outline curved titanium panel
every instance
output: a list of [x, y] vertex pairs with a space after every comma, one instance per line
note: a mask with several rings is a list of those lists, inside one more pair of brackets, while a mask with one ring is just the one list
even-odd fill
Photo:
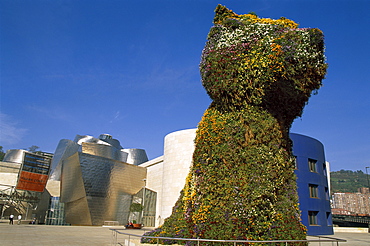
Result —
[[83, 142], [82, 145], [81, 152], [83, 153], [107, 158], [122, 161], [126, 161], [128, 154], [126, 153], [121, 152], [120, 149], [114, 148], [116, 147], [106, 145], [91, 143]]
[[6, 162], [12, 162], [22, 164], [23, 162], [25, 150], [17, 149], [10, 149], [12, 150], [7, 150], [7, 151], [4, 157], [3, 161]]
[[118, 149], [122, 149], [122, 146], [121, 146], [119, 141], [117, 139], [113, 139], [111, 135], [107, 134], [101, 134], [99, 137], [99, 139], [108, 143]]
[[[101, 225], [106, 221], [118, 220], [120, 224], [127, 224], [132, 196], [140, 191], [145, 184], [146, 170], [145, 168], [132, 165], [111, 159], [81, 153], [77, 153], [63, 162], [62, 191], [61, 202], [64, 202], [66, 206], [66, 222], [73, 224], [96, 225]], [[91, 218], [91, 223], [87, 220], [82, 220], [79, 218]]]
[[80, 199], [86, 196], [81, 168], [80, 165], [80, 158], [79, 153], [75, 153], [75, 154], [66, 159], [63, 160], [62, 172], [63, 172], [61, 185], [61, 189], [60, 202], [65, 203], [72, 202]]
[[75, 142], [80, 145], [84, 142], [90, 143], [94, 143], [98, 144], [109, 145], [110, 147], [110, 144], [106, 142], [99, 139], [95, 138], [91, 136], [85, 135], [84, 136], [80, 135], [76, 135], [76, 138], [75, 136], [74, 142]]
[[63, 160], [71, 156], [78, 151], [79, 145], [72, 141], [67, 139], [64, 139], [60, 140], [54, 154], [51, 165], [51, 172], [50, 179], [55, 180], [60, 180], [61, 172], [61, 164], [62, 166], [61, 160]]
[[127, 163], [135, 165], [139, 165], [149, 160], [146, 153], [144, 149], [122, 149], [121, 151], [126, 153], [128, 154], [126, 162]]

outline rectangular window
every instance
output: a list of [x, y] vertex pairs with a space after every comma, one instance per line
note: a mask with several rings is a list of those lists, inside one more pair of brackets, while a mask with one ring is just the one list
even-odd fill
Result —
[[317, 172], [317, 170], [316, 165], [317, 161], [312, 159], [308, 159], [309, 168], [310, 172]]
[[310, 184], [309, 185], [309, 193], [311, 198], [318, 198], [318, 185]]
[[326, 163], [323, 163], [323, 173], [326, 177], [327, 175], [327, 168]]
[[312, 225], [318, 225], [318, 221], [317, 214], [318, 216], [318, 211], [308, 211], [309, 220], [309, 224]]

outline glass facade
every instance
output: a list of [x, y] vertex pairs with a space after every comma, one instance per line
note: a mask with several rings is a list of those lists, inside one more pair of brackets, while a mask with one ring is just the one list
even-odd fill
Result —
[[51, 161], [50, 157], [46, 157], [46, 158], [42, 156], [29, 153], [26, 152], [24, 158], [22, 170], [25, 171], [35, 173], [48, 175], [51, 162]]
[[70, 225], [65, 222], [64, 203], [61, 203], [59, 197], [51, 197], [50, 199], [50, 203], [49, 208], [47, 212], [46, 224], [49, 225]]
[[[156, 204], [157, 197], [157, 193], [149, 189], [145, 188], [142, 188], [137, 194], [133, 196], [130, 212], [129, 221], [131, 222], [136, 221], [136, 222], [148, 227], [155, 227]], [[140, 212], [138, 208], [135, 212], [135, 207], [141, 207]], [[133, 204], [138, 204], [142, 206], [133, 206]]]
[[47, 182], [51, 161], [53, 154], [37, 151], [39, 152], [30, 152], [25, 150], [15, 149], [13, 150], [8, 150], [4, 158], [4, 162], [1, 162], [0, 171], [1, 176], [0, 195], [2, 204], [0, 212], [1, 216], [5, 216], [9, 213], [22, 214], [23, 219], [28, 220], [37, 217], [37, 219], [43, 223], [46, 210], [43, 206], [39, 206]]

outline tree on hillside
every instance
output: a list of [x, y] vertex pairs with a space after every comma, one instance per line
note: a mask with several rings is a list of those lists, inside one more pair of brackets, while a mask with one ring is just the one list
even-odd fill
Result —
[[3, 146], [0, 146], [0, 161], [2, 161], [5, 155], [5, 152], [3, 150]]
[[28, 150], [29, 151], [34, 153], [35, 151], [36, 153], [39, 148], [40, 150], [40, 147], [35, 145], [33, 145], [29, 147]]
[[349, 192], [353, 193], [358, 192], [358, 189], [362, 187], [368, 187], [367, 174], [360, 170], [355, 171], [349, 170], [342, 170], [334, 172], [331, 172], [330, 176], [331, 184], [331, 191], [332, 193], [339, 192]]

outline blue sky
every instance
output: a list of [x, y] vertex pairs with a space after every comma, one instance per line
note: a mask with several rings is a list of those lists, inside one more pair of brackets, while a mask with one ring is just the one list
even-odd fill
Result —
[[214, 10], [218, 3], [225, 5], [239, 14], [254, 12], [261, 17], [273, 18], [286, 17], [295, 21], [302, 27], [318, 27], [325, 33], [327, 61], [329, 65], [328, 73], [318, 94], [311, 97], [302, 117], [295, 120], [291, 131], [316, 138], [325, 145], [326, 159], [330, 162], [332, 170], [363, 170], [370, 165], [370, 90], [369, 77], [370, 1], [324, 1], [286, 1], [282, 0], [260, 1], [184, 0], [180, 1], [70, 0], [0, 0], [0, 126], [0, 143], [5, 149], [24, 148], [36, 145], [43, 151], [54, 152], [60, 139], [74, 139], [76, 134], [98, 136], [102, 133], [108, 133], [119, 140], [124, 148], [144, 148], [150, 159], [162, 155], [164, 135], [174, 131], [196, 127], [210, 101], [201, 84], [198, 66], [202, 50], [214, 16]]

